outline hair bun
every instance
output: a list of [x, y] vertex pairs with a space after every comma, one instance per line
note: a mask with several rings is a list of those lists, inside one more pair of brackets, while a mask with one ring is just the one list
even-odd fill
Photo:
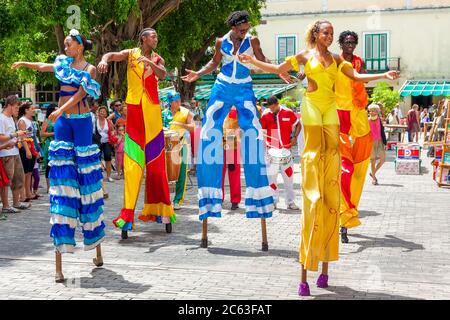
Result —
[[84, 46], [86, 51], [87, 50], [91, 50], [93, 48], [93, 44], [91, 40], [86, 40]]

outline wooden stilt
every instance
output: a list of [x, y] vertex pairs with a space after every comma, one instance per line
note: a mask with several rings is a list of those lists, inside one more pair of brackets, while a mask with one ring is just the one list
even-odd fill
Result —
[[166, 224], [165, 223], [165, 227], [166, 233], [172, 233], [172, 224], [170, 223]]
[[122, 230], [121, 233], [121, 238], [125, 240], [126, 239], [128, 239], [128, 232], [126, 230]]
[[61, 253], [60, 253], [57, 251], [55, 251], [55, 267], [56, 265], [55, 282], [57, 283], [61, 283], [65, 281], [64, 276], [62, 272], [62, 258]]
[[261, 220], [262, 239], [262, 251], [268, 251], [268, 244], [267, 235], [266, 224], [266, 220], [267, 219], [263, 218]]
[[93, 263], [98, 267], [104, 266], [103, 265], [103, 260], [101, 250], [101, 244], [98, 244], [96, 248], [96, 258], [93, 259]]
[[324, 275], [328, 275], [328, 266], [329, 266], [328, 262], [323, 262], [322, 265], [322, 274]]
[[305, 266], [301, 265], [301, 282], [307, 282], [307, 270], [303, 267]]
[[208, 246], [207, 229], [207, 220], [209, 219], [205, 219], [203, 220], [202, 229], [202, 234], [201, 247], [203, 248], [207, 248]]

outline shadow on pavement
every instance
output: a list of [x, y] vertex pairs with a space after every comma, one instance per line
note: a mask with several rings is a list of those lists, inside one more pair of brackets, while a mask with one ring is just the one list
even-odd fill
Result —
[[355, 300], [353, 299], [362, 300], [424, 300], [422, 299], [414, 298], [398, 295], [393, 295], [384, 293], [374, 292], [358, 291], [353, 289], [346, 286], [330, 286], [324, 290], [331, 292], [331, 293], [314, 296], [314, 300], [338, 299], [341, 300]]
[[[67, 279], [67, 280], [64, 284], [65, 287], [70, 287], [89, 288], [93, 289], [104, 288], [110, 292], [127, 293], [139, 294], [147, 291], [152, 287], [149, 285], [144, 285], [137, 283], [135, 283], [125, 280], [123, 276], [111, 270], [104, 268], [96, 268], [91, 271], [92, 277], [84, 277], [71, 279]], [[98, 292], [93, 292], [94, 294], [98, 294]]]
[[[386, 235], [385, 238], [381, 238], [359, 235], [361, 234], [350, 234], [350, 242], [354, 244], [359, 245], [359, 247], [354, 253], [360, 253], [366, 249], [379, 247], [384, 248], [391, 248], [389, 247], [398, 248], [404, 248], [403, 252], [411, 252], [415, 250], [424, 250], [423, 245], [415, 243], [416, 242], [406, 241], [392, 235]], [[356, 238], [367, 239], [362, 241], [352, 241], [352, 238]]]
[[270, 242], [269, 244], [269, 250], [265, 252], [261, 251], [251, 251], [239, 250], [224, 248], [215, 247], [207, 248], [207, 251], [212, 254], [240, 257], [252, 257], [271, 256], [275, 256], [287, 258], [293, 258], [298, 259], [298, 252], [289, 250], [270, 249]]
[[359, 218], [371, 217], [372, 216], [377, 216], [381, 215], [381, 214], [375, 211], [371, 211], [364, 210], [360, 211], [359, 212]]

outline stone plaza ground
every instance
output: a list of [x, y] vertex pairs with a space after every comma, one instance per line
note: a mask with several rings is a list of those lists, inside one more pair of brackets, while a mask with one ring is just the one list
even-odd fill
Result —
[[[301, 211], [289, 211], [283, 202], [267, 222], [269, 246], [269, 252], [261, 252], [261, 234], [260, 219], [245, 219], [244, 210], [230, 211], [229, 197], [225, 199], [222, 219], [209, 219], [209, 248], [200, 248], [201, 228], [197, 208], [196, 179], [192, 176], [182, 210], [177, 211], [178, 221], [173, 227], [173, 233], [167, 234], [162, 225], [138, 222], [136, 228], [127, 240], [120, 240], [120, 230], [114, 229], [111, 221], [122, 207], [123, 181], [106, 184], [110, 196], [105, 205], [107, 236], [103, 244], [104, 266], [96, 269], [92, 262], [96, 251], [84, 252], [79, 231], [75, 255], [63, 255], [63, 267], [66, 283], [57, 285], [54, 281], [54, 252], [49, 234], [48, 194], [33, 202], [32, 209], [8, 217], [8, 221], [0, 221], [0, 299], [223, 299], [450, 299], [450, 189], [438, 188], [432, 178], [431, 159], [422, 155], [422, 175], [402, 176], [395, 174], [393, 152], [389, 152], [388, 161], [379, 173], [379, 185], [374, 187], [367, 178], [360, 206], [361, 227], [349, 230], [350, 243], [340, 245], [340, 261], [330, 264], [329, 289], [319, 289], [314, 285], [319, 273], [308, 273], [312, 297], [302, 298], [297, 295], [299, 276], [298, 250], [300, 235]], [[301, 204], [299, 165], [295, 166], [296, 203]], [[142, 194], [137, 209], [143, 208]]]

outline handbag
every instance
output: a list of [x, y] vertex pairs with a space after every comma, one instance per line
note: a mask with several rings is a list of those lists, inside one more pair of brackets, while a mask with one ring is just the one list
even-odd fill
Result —
[[101, 144], [101, 136], [99, 132], [98, 131], [97, 125], [97, 121], [95, 118], [94, 125], [94, 131], [92, 137], [92, 142], [93, 144], [97, 144], [99, 147]]

